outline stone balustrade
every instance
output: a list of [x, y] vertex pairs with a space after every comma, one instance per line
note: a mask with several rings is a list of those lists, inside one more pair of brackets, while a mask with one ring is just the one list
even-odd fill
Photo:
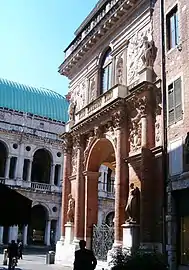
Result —
[[125, 98], [128, 94], [127, 87], [122, 85], [116, 85], [105, 93], [100, 96], [92, 102], [78, 112], [75, 117], [75, 124], [76, 124], [85, 119], [91, 115], [102, 109], [104, 107], [111, 103], [113, 101], [119, 98]]

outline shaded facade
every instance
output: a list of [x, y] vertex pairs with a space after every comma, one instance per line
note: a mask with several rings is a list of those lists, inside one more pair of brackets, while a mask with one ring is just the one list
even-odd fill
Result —
[[67, 76], [70, 80], [70, 92], [69, 121], [66, 126], [66, 132], [62, 136], [64, 143], [64, 166], [62, 202], [63, 207], [62, 216], [61, 240], [57, 245], [57, 263], [65, 263], [61, 254], [66, 253], [64, 240], [67, 220], [68, 196], [71, 193], [75, 201], [75, 205], [73, 229], [73, 240], [70, 245], [72, 252], [80, 239], [86, 239], [88, 247], [91, 247], [92, 228], [93, 224], [97, 224], [98, 216], [98, 188], [99, 168], [102, 164], [108, 166], [115, 174], [115, 188], [114, 247], [123, 245], [123, 225], [128, 217], [125, 211], [129, 194], [129, 187], [132, 182], [139, 189], [141, 195], [140, 206], [137, 210], [138, 219], [137, 224], [140, 228], [140, 234], [138, 238], [138, 243], [142, 248], [162, 251], [164, 242], [163, 237], [163, 203], [162, 148], [162, 106], [160, 82], [161, 67], [160, 32], [158, 23], [160, 22], [160, 7], [158, 1], [99, 1], [92, 11], [75, 33], [76, 37], [65, 51], [65, 59], [59, 68], [60, 74]]

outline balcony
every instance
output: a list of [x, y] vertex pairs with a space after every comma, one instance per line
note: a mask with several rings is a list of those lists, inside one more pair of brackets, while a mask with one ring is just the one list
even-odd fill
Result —
[[124, 98], [128, 95], [128, 91], [126, 86], [121, 85], [117, 85], [115, 86], [100, 96], [92, 102], [75, 114], [75, 124], [76, 124], [82, 121], [95, 113], [96, 113], [106, 106], [113, 102], [114, 101], [120, 98]]
[[50, 192], [62, 193], [61, 192], [62, 188], [59, 186], [52, 185], [43, 183], [33, 182], [20, 180], [14, 179], [10, 179], [0, 178], [0, 183], [2, 183], [6, 185], [18, 188], [21, 188], [33, 191]]

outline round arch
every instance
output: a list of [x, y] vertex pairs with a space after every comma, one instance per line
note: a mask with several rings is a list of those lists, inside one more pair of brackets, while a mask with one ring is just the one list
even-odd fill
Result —
[[113, 144], [109, 139], [105, 138], [101, 138], [101, 139], [96, 140], [91, 147], [87, 157], [86, 166], [85, 170], [88, 171], [98, 172], [100, 165], [103, 164], [107, 166], [108, 167], [113, 168], [113, 164], [115, 164], [115, 149]]
[[34, 148], [31, 154], [32, 157], [34, 157], [35, 153], [39, 150], [43, 150], [47, 152], [50, 156], [52, 161], [52, 163], [54, 159], [53, 154], [51, 151], [51, 149], [45, 146], [46, 147], [38, 147]]
[[7, 144], [4, 141], [0, 140], [0, 177], [4, 177], [5, 175], [6, 160], [8, 156], [9, 153]]
[[50, 180], [51, 166], [53, 161], [51, 152], [44, 148], [38, 148], [40, 149], [36, 150], [33, 156], [32, 170], [31, 177], [31, 181], [34, 182], [50, 184]]
[[113, 226], [114, 222], [114, 220], [115, 212], [113, 211], [109, 212], [106, 214], [105, 220], [105, 224], [107, 224], [109, 226]]
[[104, 50], [100, 52], [97, 62], [97, 66], [100, 68], [102, 64], [102, 62], [104, 58], [105, 54], [106, 56], [107, 51], [112, 51], [113, 49], [113, 48], [112, 44], [108, 44], [110, 45], [105, 48], [104, 49]]
[[39, 245], [44, 245], [45, 243], [45, 239], [46, 225], [49, 217], [48, 210], [44, 205], [40, 204], [34, 204], [31, 211], [31, 221], [29, 227], [29, 232], [28, 237], [29, 235], [29, 239], [28, 239], [30, 244]]

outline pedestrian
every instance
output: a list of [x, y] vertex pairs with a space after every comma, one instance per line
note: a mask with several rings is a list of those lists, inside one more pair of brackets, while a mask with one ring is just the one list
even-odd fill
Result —
[[16, 240], [12, 240], [10, 244], [8, 246], [8, 255], [9, 261], [8, 268], [9, 270], [13, 267], [12, 266], [13, 259], [14, 257], [17, 263], [18, 253], [18, 246], [15, 241]]
[[23, 256], [23, 245], [22, 241], [17, 240], [19, 241], [17, 241], [18, 245], [18, 259], [23, 259], [22, 254]]
[[79, 243], [80, 249], [75, 252], [74, 270], [94, 270], [96, 268], [97, 262], [97, 261], [94, 255], [92, 250], [90, 250], [86, 249], [86, 241], [81, 239]]

